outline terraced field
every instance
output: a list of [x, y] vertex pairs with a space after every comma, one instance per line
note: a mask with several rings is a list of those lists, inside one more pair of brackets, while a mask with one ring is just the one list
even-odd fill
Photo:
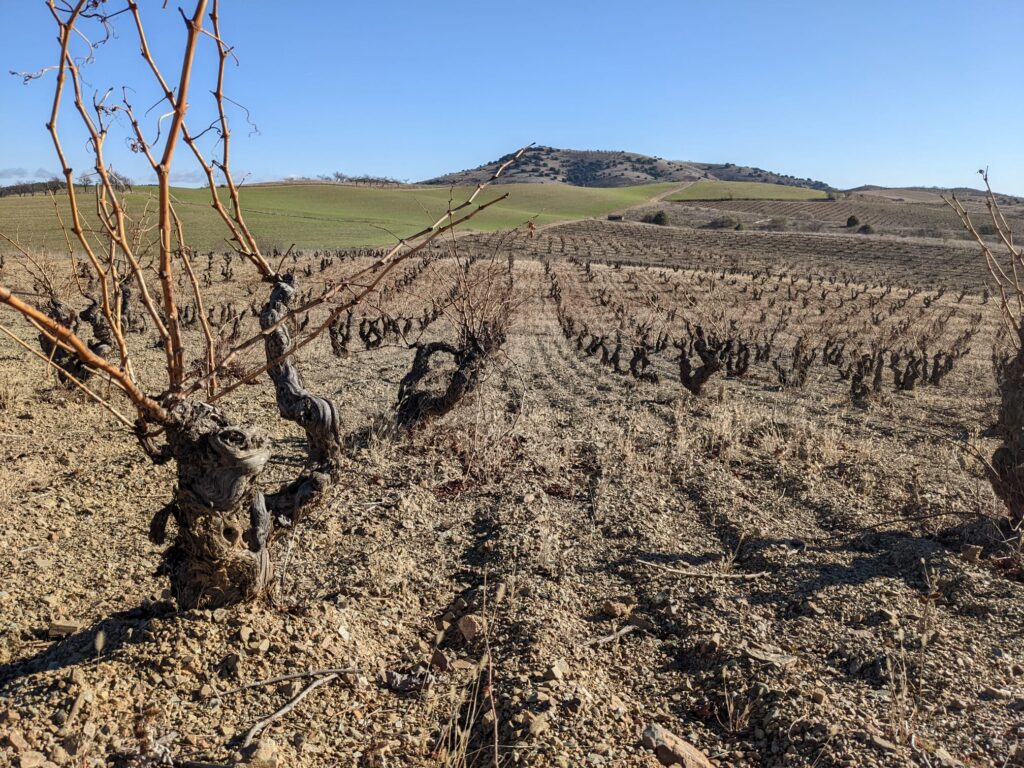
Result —
[[666, 198], [671, 201], [745, 200], [812, 200], [825, 199], [827, 195], [826, 191], [801, 187], [770, 183], [754, 182], [728, 181], [701, 179]]

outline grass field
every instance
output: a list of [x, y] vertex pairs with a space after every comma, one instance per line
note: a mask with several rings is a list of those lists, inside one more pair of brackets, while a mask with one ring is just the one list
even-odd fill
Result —
[[777, 184], [754, 182], [740, 182], [709, 180], [701, 180], [668, 197], [668, 201], [691, 201], [714, 200], [813, 200], [824, 199], [828, 196], [824, 191]]
[[[451, 192], [448, 188], [375, 189], [340, 185], [281, 185], [257, 186], [242, 190], [242, 200], [251, 229], [265, 248], [296, 246], [300, 248], [367, 246], [385, 244], [418, 231], [445, 212]], [[510, 198], [476, 217], [468, 228], [484, 231], [511, 228], [533, 219], [537, 225], [602, 215], [646, 201], [676, 185], [667, 183], [618, 188], [584, 188], [558, 184], [527, 184], [506, 184], [486, 190], [478, 200], [484, 202], [507, 192]], [[0, 199], [0, 232], [36, 248], [60, 249], [66, 246], [51, 200], [42, 194], [32, 197], [12, 197]], [[207, 189], [178, 188], [174, 192], [191, 246], [201, 251], [222, 248], [226, 230], [209, 204]], [[156, 189], [142, 187], [127, 196], [132, 212], [142, 212]], [[465, 198], [470, 189], [456, 188], [453, 195], [456, 203]], [[92, 208], [91, 196], [84, 198], [83, 211]], [[62, 215], [67, 222], [67, 205], [61, 200]]]

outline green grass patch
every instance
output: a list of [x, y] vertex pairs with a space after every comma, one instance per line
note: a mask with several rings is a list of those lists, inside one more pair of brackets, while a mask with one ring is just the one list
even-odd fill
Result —
[[[382, 189], [326, 184], [281, 184], [243, 188], [241, 198], [247, 222], [263, 248], [330, 248], [380, 245], [395, 242], [396, 237], [407, 237], [433, 222], [447, 210], [450, 196], [457, 205], [473, 190], [466, 188], [429, 187]], [[483, 203], [508, 192], [509, 197], [468, 222], [463, 228], [481, 231], [509, 229], [533, 220], [537, 225], [598, 216], [644, 202], [678, 185], [666, 183], [617, 188], [584, 188], [558, 184], [498, 184], [483, 191], [476, 202]], [[62, 249], [66, 247], [50, 197], [41, 194], [33, 197], [0, 197], [0, 230], [31, 248]], [[188, 245], [198, 250], [225, 250], [227, 231], [210, 204], [208, 189], [174, 189], [175, 207], [182, 219]], [[155, 206], [155, 189], [143, 186], [125, 197], [130, 213], [140, 215], [148, 203], [151, 211]], [[80, 195], [83, 215], [96, 227], [93, 194]], [[64, 222], [68, 222], [66, 198], [57, 196]]]
[[772, 200], [799, 201], [827, 199], [827, 193], [819, 190], [770, 183], [709, 180], [705, 179], [695, 182], [690, 186], [668, 197], [668, 201], [709, 201], [732, 200]]

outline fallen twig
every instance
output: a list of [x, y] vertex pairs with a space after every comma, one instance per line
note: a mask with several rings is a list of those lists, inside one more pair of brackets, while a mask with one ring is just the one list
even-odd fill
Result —
[[263, 731], [267, 726], [292, 710], [301, 700], [318, 687], [337, 678], [340, 673], [333, 673], [313, 681], [286, 704], [271, 714], [254, 724], [246, 734], [241, 745], [244, 749], [252, 743], [253, 738]]
[[676, 574], [695, 578], [751, 580], [769, 575], [767, 571], [752, 573], [715, 573], [685, 569], [679, 569], [644, 560], [636, 560], [641, 564], [667, 571]]
[[275, 677], [248, 683], [227, 691], [219, 695], [224, 696], [232, 694], [248, 689], [270, 685], [277, 683], [300, 678], [332, 674], [336, 676], [342, 674], [353, 673], [357, 671], [355, 667], [347, 667], [345, 668], [329, 668], [309, 670], [302, 672], [291, 673]]
[[596, 638], [586, 642], [584, 645], [585, 647], [598, 646], [612, 642], [640, 628], [634, 624], [627, 624], [618, 630], [606, 636]]

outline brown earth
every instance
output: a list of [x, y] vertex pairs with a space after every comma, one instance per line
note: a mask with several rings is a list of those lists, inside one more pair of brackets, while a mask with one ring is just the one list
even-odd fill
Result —
[[[972, 452], [988, 455], [996, 443], [981, 434], [994, 420], [994, 388], [989, 351], [999, 325], [996, 306], [981, 295], [985, 270], [972, 250], [957, 243], [806, 233], [731, 232], [586, 221], [512, 239], [513, 275], [522, 306], [481, 390], [446, 417], [407, 438], [353, 438], [340, 484], [310, 520], [277, 543], [278, 601], [209, 612], [174, 612], [157, 569], [161, 552], [145, 537], [150, 518], [170, 497], [171, 469], [152, 467], [113, 416], [50, 380], [41, 363], [3, 336], [0, 350], [0, 764], [96, 766], [157, 739], [180, 765], [419, 766], [516, 765], [655, 766], [649, 726], [659, 725], [723, 766], [1008, 766], [1024, 752], [1024, 589], [992, 522], [1000, 510]], [[743, 378], [715, 378], [698, 399], [680, 387], [673, 346], [651, 357], [656, 384], [617, 374], [563, 335], [552, 290], [557, 281], [565, 308], [597, 333], [632, 335], [643, 324], [677, 334], [683, 317], [756, 335], [790, 309], [795, 318], [776, 344], [780, 361], [800, 334], [820, 345], [841, 301], [850, 348], [906, 320], [905, 341], [927, 331], [938, 347], [975, 323], [970, 352], [940, 384], [897, 393], [890, 380], [868, 408], [856, 407], [834, 367], [816, 363], [804, 388], [782, 388], [771, 365], [756, 362]], [[336, 399], [351, 432], [385, 422], [413, 353], [397, 343], [336, 358], [324, 338], [300, 353], [308, 387]], [[258, 424], [276, 448], [267, 483], [293, 475], [302, 457], [302, 432], [277, 418], [271, 388], [262, 384], [234, 392], [225, 405], [239, 421]], [[386, 307], [413, 316], [448, 289], [451, 263], [443, 254]], [[237, 689], [288, 673], [343, 668], [268, 727], [256, 756], [238, 745], [247, 730], [323, 675]], [[260, 294], [257, 281], [221, 282], [214, 264], [210, 303], [244, 308]], [[139, 369], [156, 386], [162, 353], [150, 347], [140, 352]], [[319, 255], [303, 254], [293, 263], [310, 285], [320, 281]], [[460, 249], [491, 253], [495, 235], [460, 240]], [[19, 265], [9, 258], [4, 277], [32, 291]], [[442, 318], [425, 330], [426, 338], [447, 338], [453, 331]], [[875, 327], [867, 306], [893, 308]], [[7, 316], [4, 322], [31, 341], [30, 329]], [[346, 270], [366, 256], [356, 255], [325, 270]]]

